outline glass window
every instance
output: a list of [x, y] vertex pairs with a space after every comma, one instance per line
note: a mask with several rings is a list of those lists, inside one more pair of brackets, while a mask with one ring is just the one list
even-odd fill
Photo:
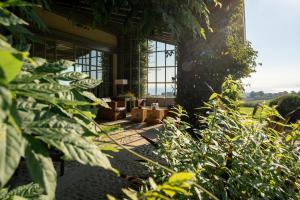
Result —
[[166, 45], [166, 50], [175, 50], [175, 45], [167, 44]]
[[157, 69], [157, 82], [165, 82], [165, 67], [160, 67], [158, 68]]
[[148, 82], [156, 82], [156, 69], [154, 68], [148, 68]]
[[166, 66], [175, 66], [175, 56], [174, 51], [167, 51], [166, 54]]
[[174, 97], [174, 94], [176, 94], [176, 78], [177, 74], [176, 51], [176, 45], [168, 44], [160, 42], [156, 42], [152, 40], [148, 40], [148, 66], [147, 87], [148, 95], [152, 96], [167, 97]]
[[148, 47], [149, 51], [156, 51], [156, 42], [152, 40], [148, 40]]
[[175, 78], [175, 67], [166, 67], [166, 82], [173, 82]]
[[157, 42], [157, 50], [155, 51], [165, 51], [165, 43], [159, 42]]
[[155, 67], [156, 65], [156, 54], [154, 53], [149, 53], [148, 56], [148, 67]]
[[165, 52], [157, 52], [157, 66], [165, 66]]
[[174, 97], [175, 95], [174, 96], [175, 92], [175, 84], [169, 83], [167, 83], [166, 86], [166, 97]]
[[148, 96], [156, 96], [156, 86], [153, 82], [152, 84], [150, 83], [149, 82], [147, 90], [148, 92]]
[[160, 97], [164, 97], [165, 95], [165, 83], [157, 83], [157, 94], [156, 95]]

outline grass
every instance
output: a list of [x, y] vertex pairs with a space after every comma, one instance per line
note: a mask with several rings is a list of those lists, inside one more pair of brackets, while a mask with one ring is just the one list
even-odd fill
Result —
[[252, 116], [252, 115], [254, 108], [252, 107], [241, 107], [240, 111], [245, 114], [250, 115], [248, 116]]

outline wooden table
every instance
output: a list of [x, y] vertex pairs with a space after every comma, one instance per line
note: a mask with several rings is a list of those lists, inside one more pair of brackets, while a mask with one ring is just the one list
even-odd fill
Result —
[[147, 123], [152, 124], [159, 124], [165, 116], [168, 110], [167, 109], [159, 108], [161, 109], [154, 110], [148, 109], [147, 112]]
[[147, 116], [147, 111], [150, 109], [146, 108], [142, 108], [134, 107], [131, 111], [131, 120], [136, 122], [140, 122], [141, 123], [145, 121]]

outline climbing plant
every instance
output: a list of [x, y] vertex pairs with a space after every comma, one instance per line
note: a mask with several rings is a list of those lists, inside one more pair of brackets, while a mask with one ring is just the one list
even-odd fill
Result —
[[222, 9], [213, 9], [213, 5], [207, 5], [211, 11], [210, 18], [210, 22], [213, 32], [206, 32], [205, 38], [194, 38], [189, 31], [184, 32], [181, 37], [178, 47], [179, 51], [178, 61], [177, 94], [177, 102], [186, 108], [195, 126], [197, 121], [194, 116], [195, 108], [201, 107], [209, 98], [214, 91], [221, 92], [221, 86], [227, 75], [232, 75], [234, 79], [239, 79], [248, 76], [255, 71], [257, 52], [252, 48], [250, 43], [246, 39], [244, 33], [245, 28], [244, 17], [244, 0], [234, 0], [230, 1], [222, 1]]

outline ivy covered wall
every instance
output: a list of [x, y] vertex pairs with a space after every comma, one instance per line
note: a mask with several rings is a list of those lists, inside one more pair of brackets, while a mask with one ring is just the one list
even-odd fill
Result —
[[233, 1], [222, 2], [223, 5], [221, 9], [214, 9], [214, 5], [208, 5], [211, 12], [210, 17], [211, 31], [207, 30], [204, 38], [196, 37], [189, 31], [186, 31], [181, 35], [179, 45], [178, 68], [177, 103], [186, 108], [192, 118], [193, 122], [195, 118], [195, 109], [200, 107], [206, 102], [213, 91], [220, 92], [222, 83], [227, 75], [232, 75], [234, 79], [238, 79], [249, 76], [249, 74], [255, 70], [257, 52], [253, 50], [249, 42], [245, 41], [244, 28], [244, 0], [235, 0]]

